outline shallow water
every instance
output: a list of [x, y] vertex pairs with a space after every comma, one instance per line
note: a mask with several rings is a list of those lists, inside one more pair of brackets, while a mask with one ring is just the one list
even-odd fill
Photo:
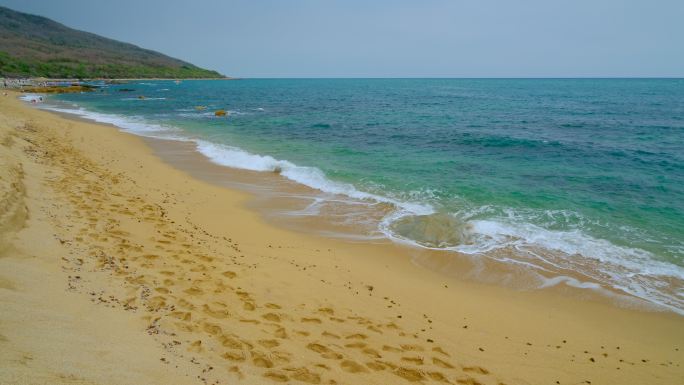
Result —
[[[218, 164], [257, 171], [277, 172], [286, 178], [326, 192], [329, 198], [350, 197], [344, 210], [320, 209], [325, 202], [315, 202], [297, 215], [340, 215], [340, 221], [364, 221], [364, 228], [402, 242], [494, 258], [502, 253], [539, 270], [572, 270], [600, 283], [684, 312], [684, 79], [320, 79], [233, 80], [229, 81], [141, 82], [103, 88], [102, 92], [56, 96], [67, 108], [82, 108], [79, 114], [143, 135], [196, 141], [198, 150]], [[352, 202], [383, 202], [395, 208], [381, 218], [353, 214]], [[228, 117], [215, 117], [214, 110], [226, 109]], [[120, 92], [120, 88], [133, 88], [134, 92]]]

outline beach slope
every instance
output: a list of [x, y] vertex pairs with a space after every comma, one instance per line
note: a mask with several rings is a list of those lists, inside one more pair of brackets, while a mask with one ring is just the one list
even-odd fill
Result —
[[420, 383], [471, 384], [676, 384], [684, 377], [684, 321], [676, 314], [632, 310], [547, 291], [519, 291], [451, 279], [412, 264], [410, 251], [406, 247], [343, 242], [308, 236], [273, 227], [245, 207], [250, 196], [200, 181], [160, 161], [142, 140], [111, 127], [72, 120], [28, 107], [11, 94], [0, 101], [0, 384], [229, 384], [234, 383], [387, 384]]

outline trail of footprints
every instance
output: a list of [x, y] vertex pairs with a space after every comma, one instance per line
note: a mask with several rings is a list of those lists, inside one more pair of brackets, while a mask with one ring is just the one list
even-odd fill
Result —
[[[232, 240], [213, 236], [190, 222], [182, 226], [169, 219], [163, 206], [150, 203], [147, 197], [128, 195], [126, 187], [134, 182], [123, 175], [111, 174], [66, 145], [58, 151], [44, 153], [42, 160], [61, 166], [62, 176], [49, 183], [72, 203], [72, 209], [68, 218], [52, 217], [63, 233], [56, 235], [61, 242], [69, 246], [70, 254], [64, 257], [64, 268], [69, 274], [68, 289], [88, 294], [95, 303], [136, 312], [148, 322], [147, 332], [163, 344], [170, 355], [160, 359], [171, 366], [174, 360], [188, 360], [203, 368], [200, 380], [206, 383], [227, 383], [231, 381], [213, 366], [222, 366], [235, 377], [258, 376], [276, 383], [336, 384], [341, 383], [382, 383], [379, 373], [392, 373], [399, 382], [461, 384], [501, 384], [485, 368], [463, 365], [435, 342], [419, 339], [416, 332], [406, 331], [395, 321], [371, 319], [344, 309], [310, 304], [287, 308], [279, 304], [263, 301], [250, 292], [249, 276], [259, 264], [242, 255], [239, 245]], [[153, 234], [154, 248], [146, 247], [136, 237], [140, 234]], [[118, 283], [114, 286], [97, 284], [105, 277]], [[173, 204], [173, 195], [167, 194], [162, 204]]]

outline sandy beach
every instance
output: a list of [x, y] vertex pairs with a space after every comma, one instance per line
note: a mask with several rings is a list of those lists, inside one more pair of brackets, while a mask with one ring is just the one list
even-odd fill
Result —
[[251, 195], [198, 178], [160, 158], [144, 140], [111, 127], [69, 119], [29, 107], [13, 92], [0, 100], [0, 384], [236, 384], [300, 383], [321, 384], [400, 384], [407, 383], [488, 384], [678, 384], [684, 376], [684, 318], [676, 314], [615, 306], [608, 301], [559, 290], [517, 290], [459, 279], [423, 267], [410, 248], [385, 242], [369, 243], [327, 239], [273, 225], [250, 206]]

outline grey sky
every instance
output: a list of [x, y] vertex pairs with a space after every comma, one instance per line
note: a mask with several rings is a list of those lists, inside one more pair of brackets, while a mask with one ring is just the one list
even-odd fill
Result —
[[322, 0], [170, 0], [158, 1], [136, 0], [0, 0], [0, 4], [17, 10], [46, 16], [69, 26], [156, 50], [232, 76], [251, 77], [563, 77], [588, 76], [684, 76], [684, 0]]

